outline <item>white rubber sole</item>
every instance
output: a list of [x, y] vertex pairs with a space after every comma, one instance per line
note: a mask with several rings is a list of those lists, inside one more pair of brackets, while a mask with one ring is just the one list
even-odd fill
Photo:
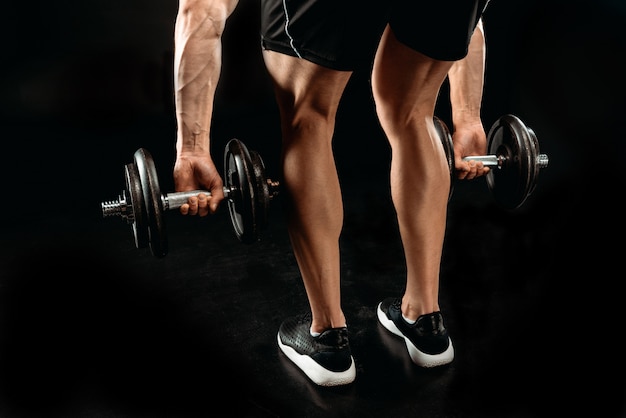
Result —
[[453, 361], [454, 357], [454, 349], [450, 337], [448, 348], [442, 353], [433, 355], [422, 352], [407, 338], [401, 332], [392, 321], [388, 318], [381, 308], [381, 303], [378, 304], [377, 311], [377, 315], [380, 322], [388, 331], [404, 339], [407, 349], [411, 359], [416, 365], [427, 368], [439, 366], [447, 364]]
[[308, 356], [297, 353], [293, 348], [282, 343], [279, 335], [277, 335], [278, 345], [282, 352], [297, 366], [306, 374], [308, 378], [318, 385], [323, 386], [337, 386], [351, 383], [355, 380], [356, 374], [354, 359], [351, 357], [351, 365], [346, 371], [340, 372], [333, 372], [326, 369], [321, 366]]

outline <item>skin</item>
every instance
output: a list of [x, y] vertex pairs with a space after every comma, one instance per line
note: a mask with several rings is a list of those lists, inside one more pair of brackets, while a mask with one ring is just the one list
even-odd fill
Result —
[[433, 120], [435, 106], [439, 90], [453, 62], [433, 60], [410, 49], [397, 41], [389, 27], [384, 34], [374, 64], [372, 84], [379, 119], [390, 143], [392, 152], [391, 171], [391, 194], [396, 211], [407, 264], [406, 290], [403, 297], [402, 310], [407, 319], [416, 319], [420, 315], [438, 311], [439, 269], [445, 229], [450, 177], [443, 148], [435, 130]]
[[[340, 189], [331, 146], [338, 103], [350, 77], [350, 72], [331, 70], [300, 59], [264, 50], [265, 64], [273, 80], [280, 111], [283, 142], [283, 182], [288, 203], [288, 228], [293, 248], [302, 276], [312, 314], [312, 331], [319, 332], [329, 328], [345, 326], [346, 319], [341, 307], [339, 238], [343, 221], [343, 210]], [[386, 29], [374, 65], [372, 84], [379, 119], [392, 147], [391, 184], [392, 197], [397, 212], [407, 263], [407, 285], [402, 307], [403, 313], [410, 319], [438, 310], [439, 274], [445, 227], [450, 178], [443, 148], [433, 125], [433, 114], [440, 87], [456, 63], [433, 60], [408, 48], [396, 40], [391, 31]], [[450, 79], [453, 86], [463, 92], [450, 96], [460, 130], [456, 135], [460, 152], [484, 153], [485, 140], [479, 116], [482, 93], [482, 79], [476, 86], [475, 76], [483, 71], [484, 60], [472, 56], [473, 61], [462, 65], [472, 66], [471, 77], [466, 68], [458, 67]], [[456, 163], [463, 172], [463, 178], [474, 178], [485, 173], [481, 163], [463, 162], [459, 157]], [[472, 53], [482, 52], [485, 46], [479, 44]], [[482, 31], [475, 41], [482, 44]]]
[[196, 215], [205, 216], [209, 213], [216, 213], [219, 203], [224, 199], [223, 182], [210, 155], [210, 132], [215, 92], [220, 77], [222, 60], [222, 47], [221, 38], [227, 19], [238, 4], [238, 0], [180, 0], [178, 13], [175, 26], [174, 84], [177, 126], [176, 159], [173, 173], [176, 191], [186, 191], [202, 189], [210, 191], [210, 196], [203, 194], [190, 198], [188, 203], [181, 206], [180, 211], [183, 215]]
[[[439, 310], [439, 273], [445, 230], [450, 177], [444, 151], [433, 124], [434, 109], [441, 85], [448, 78], [450, 83], [456, 170], [459, 178], [470, 179], [485, 175], [489, 170], [480, 163], [462, 161], [462, 156], [486, 154], [486, 139], [480, 116], [484, 69], [484, 36], [481, 24], [475, 32], [466, 59], [457, 62], [433, 60], [399, 43], [388, 27], [384, 34], [373, 66], [372, 87], [378, 116], [392, 149], [391, 190], [407, 262], [406, 292], [403, 296], [402, 313], [410, 319]], [[283, 195], [287, 204], [287, 225], [294, 253], [299, 266], [312, 314], [312, 331], [318, 332], [347, 325], [341, 305], [339, 238], [343, 223], [343, 210], [340, 186], [331, 145], [339, 102], [351, 75], [350, 71], [335, 71], [301, 59], [270, 51], [262, 51], [266, 67], [272, 79], [281, 118], [282, 143]], [[176, 191], [204, 188], [211, 191], [211, 196], [199, 195], [181, 207], [181, 214], [204, 216], [215, 212], [223, 197], [223, 184], [210, 155], [210, 128], [214, 97], [221, 67], [221, 36], [227, 19], [238, 3], [232, 0], [182, 0], [176, 24], [175, 90], [178, 127], [174, 173]]]
[[282, 160], [288, 231], [306, 290], [312, 314], [312, 331], [321, 332], [329, 328], [345, 326], [346, 322], [341, 306], [340, 293], [339, 254], [338, 241], [343, 222], [343, 210], [340, 187], [331, 145], [338, 103], [352, 73], [331, 70], [301, 59], [270, 51], [263, 51], [266, 66], [273, 80], [280, 113], [283, 143]]
[[448, 73], [448, 78], [450, 85], [450, 99], [452, 106], [453, 131], [452, 135], [454, 147], [456, 178], [469, 180], [486, 175], [491, 168], [484, 166], [482, 162], [471, 161], [463, 162], [463, 156], [484, 155], [487, 149], [487, 139], [480, 115], [484, 81], [485, 55], [485, 41], [483, 24], [480, 20], [472, 37], [468, 50], [467, 56], [463, 59], [454, 63]]

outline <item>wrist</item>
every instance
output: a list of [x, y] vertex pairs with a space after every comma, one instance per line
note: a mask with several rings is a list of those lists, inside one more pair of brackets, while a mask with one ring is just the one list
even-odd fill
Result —
[[208, 136], [208, 132], [204, 131], [197, 133], [179, 133], [176, 145], [177, 156], [188, 155], [199, 155], [210, 154], [210, 142]]
[[454, 113], [452, 118], [453, 122], [453, 126], [456, 130], [461, 127], [467, 127], [482, 126], [482, 121], [480, 115], [480, 109], [465, 109]]

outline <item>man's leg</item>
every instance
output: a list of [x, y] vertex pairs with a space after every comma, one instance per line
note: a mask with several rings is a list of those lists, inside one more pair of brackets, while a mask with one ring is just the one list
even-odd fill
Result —
[[[372, 81], [379, 119], [391, 145], [392, 159], [390, 176], [392, 197], [397, 214], [407, 267], [406, 289], [400, 305], [393, 308], [411, 322], [422, 316], [439, 312], [439, 274], [446, 224], [447, 207], [450, 184], [450, 175], [444, 151], [433, 124], [434, 111], [438, 93], [452, 62], [433, 60], [405, 46], [396, 39], [388, 27], [383, 36], [375, 61]], [[430, 351], [435, 354], [442, 349], [446, 355], [425, 360], [423, 365], [431, 366], [451, 361], [452, 349], [446, 336], [437, 347], [419, 351]], [[442, 325], [438, 314], [434, 317], [428, 317], [429, 328], [435, 327], [437, 333]], [[384, 308], [385, 312], [392, 308], [389, 303]], [[422, 352], [415, 355], [420, 358]]]
[[[354, 364], [347, 343], [346, 320], [341, 307], [340, 281], [339, 240], [343, 222], [343, 210], [341, 192], [332, 149], [332, 141], [338, 105], [351, 73], [331, 70], [301, 59], [270, 51], [263, 51], [266, 66], [273, 80], [281, 117], [283, 144], [282, 156], [284, 193], [287, 203], [287, 218], [289, 235], [306, 290], [312, 317], [283, 325], [279, 334], [279, 344], [285, 353], [315, 382], [322, 385], [333, 385], [349, 383], [354, 379]], [[310, 362], [319, 353], [304, 353], [297, 345], [295, 333], [302, 332], [306, 325], [306, 338], [319, 333], [324, 342], [311, 339], [311, 345], [322, 344], [326, 348], [335, 346], [347, 348], [336, 357], [342, 357], [333, 364], [321, 362], [322, 368]]]

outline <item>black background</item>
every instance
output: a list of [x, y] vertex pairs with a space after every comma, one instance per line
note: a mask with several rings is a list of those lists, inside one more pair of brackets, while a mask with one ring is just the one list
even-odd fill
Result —
[[[102, 260], [116, 252], [101, 238], [108, 227], [101, 219], [100, 202], [116, 197], [123, 185], [122, 169], [139, 146], [150, 149], [159, 167], [162, 188], [170, 191], [175, 139], [172, 87], [173, 30], [177, 6], [176, 1], [116, 0], [15, 2], [3, 8], [0, 116], [2, 137], [0, 173], [4, 179], [0, 223], [1, 326], [0, 331], [0, 377], [19, 375], [24, 388], [31, 377], [35, 382], [32, 399], [42, 398], [49, 404], [61, 393], [54, 391], [54, 377], [43, 378], [33, 366], [26, 377], [11, 366], [9, 338], [28, 335], [28, 328], [52, 311], [64, 318], [73, 318], [66, 302], [96, 276], [114, 275], [128, 267], [124, 263], [97, 271]], [[593, 409], [624, 402], [623, 292], [624, 214], [622, 203], [625, 139], [623, 126], [626, 103], [626, 5], [618, 0], [584, 1], [493, 0], [484, 18], [488, 47], [483, 119], [488, 128], [502, 113], [514, 113], [532, 127], [551, 163], [541, 172], [537, 188], [520, 211], [522, 222], [503, 233], [524, 236], [524, 227], [539, 231], [527, 242], [501, 251], [522, 251], [506, 273], [525, 272], [542, 281], [529, 305], [517, 311], [531, 358], [542, 366], [525, 375], [529, 385], [542, 388], [543, 400], [555, 398], [564, 410], [583, 404]], [[257, 2], [243, 0], [228, 23], [224, 38], [224, 60], [212, 131], [214, 153], [219, 156], [227, 140], [236, 136], [263, 155], [269, 175], [276, 173], [280, 141], [275, 103], [260, 55]], [[338, 116], [336, 139], [337, 162], [347, 194], [387, 176], [387, 146], [375, 119], [365, 74], [356, 74], [349, 86]], [[484, 184], [458, 184], [451, 205], [451, 216], [462, 215], [469, 226], [490, 200]], [[72, 355], [26, 338], [23, 362], [41, 355], [42, 350]], [[20, 397], [14, 381], [5, 378], [2, 387], [8, 404]], [[45, 363], [46, 376], [69, 372], [61, 366]], [[62, 331], [45, 334], [49, 342], [71, 338]], [[77, 266], [81, 274], [68, 283], [58, 280]], [[489, 241], [489, 231], [477, 228], [476, 241]], [[449, 122], [447, 104], [442, 100], [438, 114]], [[115, 288], [107, 287], [97, 301], [114, 296]], [[47, 416], [45, 407], [28, 409], [32, 415]], [[495, 383], [489, 387], [502, 397], [507, 391]], [[496, 260], [509, 259], [512, 254], [495, 254]], [[45, 291], [55, 296], [60, 303], [45, 298]], [[35, 289], [39, 297], [27, 297]], [[88, 285], [89, 294], [98, 293]]]
[[[72, 216], [80, 216], [94, 206], [89, 197], [99, 198], [110, 189], [111, 179], [138, 146], [150, 148], [165, 169], [173, 157], [174, 133], [172, 86], [173, 31], [177, 2], [160, 2], [157, 8], [151, 1], [46, 2], [13, 3], [5, 15], [0, 115], [4, 126], [6, 197], [34, 193], [50, 204], [41, 206], [24, 202], [17, 210], [2, 208], [15, 216], [55, 212], [68, 213], [68, 203], [74, 208]], [[537, 193], [567, 188], [570, 196], [583, 202], [614, 198], [618, 189], [613, 187], [624, 147], [621, 132], [623, 109], [624, 6], [617, 1], [602, 0], [588, 7], [584, 2], [493, 1], [485, 16], [489, 47], [482, 119], [488, 128], [502, 113], [515, 113], [537, 132], [542, 151], [551, 156], [550, 169], [542, 173], [542, 186]], [[258, 38], [258, 8], [254, 2], [242, 2], [230, 20], [224, 38], [224, 66], [216, 103], [213, 141], [218, 155], [229, 137], [241, 137], [253, 148], [269, 148], [264, 157], [273, 162], [278, 139], [272, 93], [261, 59]], [[344, 99], [337, 137], [353, 136], [359, 139], [336, 141], [337, 150], [350, 158], [338, 158], [338, 164], [360, 163], [374, 153], [361, 141], [386, 149], [371, 115], [362, 115], [370, 109], [365, 75], [356, 75]], [[448, 121], [444, 100], [439, 115]], [[591, 196], [602, 189], [602, 196]]]

